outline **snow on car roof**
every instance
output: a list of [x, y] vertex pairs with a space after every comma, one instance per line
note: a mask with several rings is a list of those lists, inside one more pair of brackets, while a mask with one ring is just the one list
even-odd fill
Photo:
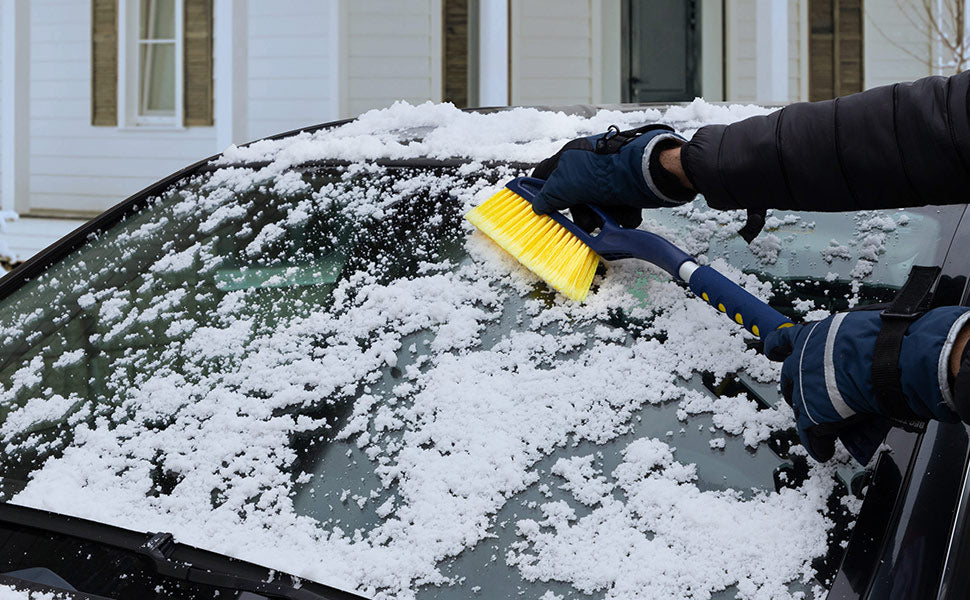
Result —
[[667, 122], [688, 135], [705, 123], [730, 123], [750, 116], [767, 114], [774, 110], [752, 105], [714, 105], [698, 99], [688, 105], [636, 111], [600, 110], [590, 117], [525, 107], [484, 114], [457, 110], [452, 105], [426, 103], [416, 107], [401, 101], [385, 109], [369, 111], [350, 123], [332, 129], [300, 134], [279, 140], [262, 140], [243, 147], [230, 146], [218, 161], [222, 164], [274, 161], [278, 164], [295, 164], [324, 159], [360, 160], [381, 158], [396, 159], [419, 158], [467, 158], [478, 161], [536, 162], [555, 153], [564, 142], [570, 139], [602, 132], [613, 124], [622, 128], [642, 125], [646, 122]]
[[[748, 334], [648, 264], [628, 261], [612, 264], [584, 305], [534, 293], [535, 279], [466, 223], [465, 261], [426, 264], [420, 274], [383, 281], [366, 270], [334, 284], [332, 307], [261, 326], [246, 308], [246, 289], [227, 289], [206, 322], [197, 322], [180, 307], [201, 292], [176, 287], [139, 309], [130, 290], [92, 290], [79, 297], [76, 308], [105, 324], [102, 339], [124, 339], [136, 324], [164, 321], [173, 340], [152, 364], [152, 377], [125, 379], [124, 371], [139, 360], [139, 350], [112, 360], [121, 402], [112, 414], [77, 406], [85, 400], [39, 389], [40, 372], [80, 361], [75, 351], [30, 360], [1, 388], [4, 403], [22, 399], [0, 428], [4, 443], [30, 444], [16, 435], [29, 424], [72, 413], [74, 440], [59, 456], [48, 459], [12, 501], [140, 530], [171, 532], [179, 541], [382, 598], [414, 598], [422, 584], [456, 585], [441, 563], [496, 536], [496, 514], [513, 496], [538, 482], [537, 464], [558, 448], [616, 440], [631, 431], [637, 410], [644, 405], [677, 404], [686, 428], [697, 413], [714, 414], [715, 451], [730, 433], [752, 448], [793, 423], [787, 407], [760, 409], [743, 397], [713, 399], [683, 383], [698, 373], [744, 373], [761, 382], [774, 383], [779, 368], [748, 347]], [[570, 496], [536, 503], [542, 518], [522, 518], [512, 524], [518, 540], [496, 561], [504, 561], [528, 581], [557, 581], [610, 598], [704, 597], [733, 586], [739, 598], [788, 597], [790, 581], [810, 582], [833, 523], [825, 512], [839, 462], [814, 466], [798, 490], [709, 489], [699, 484], [696, 465], [680, 459], [675, 438], [639, 437], [623, 445], [617, 466], [606, 470], [594, 453], [559, 459], [545, 475]], [[201, 189], [169, 198], [173, 215], [201, 215], [196, 242], [158, 257], [145, 271], [141, 290], [148, 294], [165, 277], [219, 268], [220, 259], [204, 235], [232, 222], [244, 234], [249, 226], [241, 197], [260, 186], [281, 197], [310, 195], [292, 204], [283, 219], [250, 233], [244, 255], [258, 258], [286, 233], [341, 197], [344, 214], [379, 220], [413, 187], [453, 186], [453, 199], [464, 211], [495, 192], [494, 180], [473, 176], [484, 167], [474, 162], [455, 177], [417, 176], [376, 192], [356, 193], [338, 183], [313, 191], [290, 166], [320, 159], [460, 157], [475, 161], [538, 161], [576, 136], [654, 121], [672, 122], [686, 134], [703, 123], [731, 121], [769, 111], [760, 107], [711, 105], [697, 100], [689, 106], [634, 112], [602, 111], [589, 118], [522, 108], [487, 114], [466, 113], [447, 105], [395, 105], [336, 128], [227, 150]], [[362, 387], [346, 424], [336, 437], [359, 447], [388, 493], [375, 509], [381, 521], [368, 531], [314, 518], [295, 510], [292, 436], [327, 424], [290, 408]], [[616, 309], [649, 321], [653, 335], [634, 338], [602, 324]], [[514, 299], [519, 325], [487, 344], [482, 336]], [[719, 260], [718, 268], [764, 299], [769, 286]], [[159, 493], [153, 475], [160, 461], [180, 479], [169, 493]], [[150, 235], [160, 223], [146, 223], [122, 234], [128, 244]], [[399, 367], [403, 375], [394, 386], [378, 386], [381, 370]], [[282, 268], [263, 284], [299, 275]], [[326, 473], [302, 473], [296, 484], [327, 477]], [[272, 164], [259, 170], [230, 165], [268, 161]], [[381, 174], [376, 167], [358, 166], [347, 172]], [[377, 502], [374, 497], [347, 498], [329, 502]], [[187, 363], [183, 371], [165, 368], [165, 361]], [[425, 127], [420, 140], [400, 133]], [[407, 341], [427, 331], [424, 341]]]

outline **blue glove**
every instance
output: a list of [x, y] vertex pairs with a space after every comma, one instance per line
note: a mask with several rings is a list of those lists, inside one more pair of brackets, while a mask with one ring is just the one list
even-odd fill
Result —
[[540, 214], [571, 208], [573, 220], [587, 231], [601, 225], [597, 216], [583, 205], [593, 204], [602, 207], [623, 227], [636, 227], [641, 221], [640, 209], [679, 205], [692, 199], [696, 193], [681, 186], [677, 178], [660, 167], [658, 157], [660, 150], [681, 145], [685, 140], [666, 125], [655, 124], [633, 130], [620, 132], [615, 126], [605, 133], [574, 140], [568, 143], [555, 155], [542, 161], [534, 170], [532, 176], [548, 180], [533, 201], [533, 209]]
[[[872, 364], [876, 340], [881, 327], [880, 311], [864, 310], [834, 315], [821, 321], [779, 329], [767, 335], [764, 344], [765, 353], [771, 360], [783, 360], [781, 387], [783, 395], [794, 412], [798, 433], [803, 445], [816, 460], [825, 461], [833, 456], [835, 439], [840, 439], [853, 457], [862, 464], [868, 463], [893, 424], [902, 415], [893, 415], [877, 402], [872, 383]], [[910, 325], [904, 337], [898, 363], [901, 375], [900, 382], [909, 409], [920, 418], [954, 422], [960, 421], [949, 378], [950, 351], [960, 330], [970, 319], [970, 307], [940, 307], [927, 312]]]

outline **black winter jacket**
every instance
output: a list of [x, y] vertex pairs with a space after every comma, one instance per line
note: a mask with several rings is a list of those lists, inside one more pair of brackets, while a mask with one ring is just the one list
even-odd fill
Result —
[[950, 77], [929, 77], [913, 82], [885, 86], [828, 101], [792, 104], [767, 116], [754, 117], [729, 125], [713, 125], [700, 128], [682, 151], [682, 160], [689, 179], [711, 207], [720, 209], [773, 208], [796, 210], [837, 211], [970, 202], [970, 71]]
[[[721, 209], [769, 209], [832, 211], [906, 207], [931, 204], [953, 204], [970, 202], [970, 71], [947, 78], [933, 77], [878, 88], [828, 101], [792, 104], [767, 116], [750, 118], [731, 125], [714, 125], [701, 128], [682, 149], [682, 160], [689, 179], [711, 207]], [[962, 355], [961, 368], [954, 387], [954, 400], [962, 419], [970, 421], [970, 344]]]

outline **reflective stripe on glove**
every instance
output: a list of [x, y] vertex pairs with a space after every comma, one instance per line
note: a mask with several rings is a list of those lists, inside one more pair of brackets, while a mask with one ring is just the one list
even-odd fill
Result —
[[[872, 362], [881, 322], [879, 311], [861, 311], [838, 314], [818, 322], [792, 326], [772, 332], [765, 339], [765, 353], [771, 360], [783, 360], [781, 379], [782, 393], [794, 412], [798, 432], [803, 445], [816, 460], [825, 461], [833, 456], [835, 439], [840, 439], [855, 459], [863, 464], [868, 463], [891, 426], [890, 415], [876, 400], [872, 384]], [[949, 358], [953, 342], [963, 325], [970, 321], [970, 307], [941, 307], [928, 312], [911, 324], [904, 337], [899, 359], [900, 381], [909, 409], [922, 418], [953, 422], [959, 421], [949, 381]]]
[[542, 161], [533, 172], [533, 176], [547, 181], [533, 202], [533, 209], [540, 214], [571, 208], [574, 221], [588, 231], [601, 224], [589, 221], [598, 218], [584, 205], [592, 204], [602, 207], [624, 227], [636, 227], [641, 222], [640, 209], [680, 205], [694, 197], [695, 193], [681, 187], [675, 176], [662, 169], [657, 158], [660, 150], [682, 144], [686, 141], [669, 127], [657, 124], [634, 130], [621, 132], [616, 127], [603, 134], [572, 140], [555, 155]]

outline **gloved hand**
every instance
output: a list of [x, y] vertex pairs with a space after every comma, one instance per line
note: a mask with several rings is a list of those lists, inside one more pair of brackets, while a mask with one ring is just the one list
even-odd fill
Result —
[[[862, 310], [832, 316], [820, 321], [776, 330], [765, 337], [763, 350], [770, 359], [784, 362], [781, 375], [781, 391], [794, 412], [798, 433], [803, 445], [816, 460], [825, 461], [833, 456], [835, 439], [839, 438], [853, 457], [862, 464], [867, 464], [896, 420], [909, 418], [913, 415], [887, 414], [891, 411], [877, 402], [872, 383], [872, 366], [875, 344], [881, 325], [880, 311]], [[949, 359], [951, 348], [960, 330], [970, 319], [970, 307], [941, 307], [929, 311], [911, 323], [904, 337], [898, 363], [901, 375], [900, 382], [908, 407], [918, 418], [957, 422], [964, 411], [958, 409], [961, 396], [966, 396], [970, 390], [958, 391], [956, 401], [951, 388]]]
[[657, 124], [622, 132], [615, 126], [605, 133], [570, 141], [555, 155], [542, 161], [533, 171], [532, 176], [548, 180], [533, 201], [533, 209], [540, 214], [570, 208], [574, 222], [589, 232], [601, 225], [600, 219], [584, 205], [593, 204], [601, 207], [623, 227], [637, 227], [641, 221], [641, 209], [680, 205], [692, 199], [696, 193], [681, 186], [676, 177], [660, 167], [658, 156], [661, 150], [682, 144], [685, 140], [666, 125]]

